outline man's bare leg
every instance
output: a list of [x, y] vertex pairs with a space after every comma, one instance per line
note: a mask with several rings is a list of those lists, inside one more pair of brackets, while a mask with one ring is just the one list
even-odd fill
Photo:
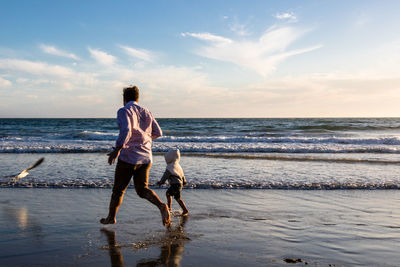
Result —
[[183, 211], [182, 214], [182, 216], [184, 216], [188, 215], [189, 212], [183, 200], [182, 199], [180, 199], [176, 201], [178, 202], [178, 203], [181, 207]]
[[139, 197], [146, 199], [153, 204], [158, 207], [161, 213], [163, 225], [165, 226], [169, 225], [171, 220], [169, 211], [167, 205], [162, 202], [154, 191], [148, 188], [148, 180], [151, 163], [142, 165], [138, 168], [134, 174], [134, 181], [135, 189]]
[[153, 204], [158, 207], [161, 213], [163, 225], [165, 226], [169, 225], [171, 221], [170, 217], [170, 213], [167, 204], [166, 204], [162, 202], [154, 191], [146, 187], [141, 189], [137, 189], [137, 192], [139, 196], [146, 199]]
[[126, 190], [128, 186], [134, 171], [132, 165], [122, 162], [118, 162], [115, 171], [114, 184], [110, 201], [109, 208], [108, 217], [100, 219], [100, 223], [105, 224], [116, 224], [116, 216], [117, 212], [123, 201], [123, 197]]
[[118, 198], [117, 198], [113, 196], [111, 198], [109, 206], [109, 213], [107, 217], [100, 220], [100, 223], [105, 224], [115, 224], [116, 222], [116, 216], [117, 212], [123, 201], [123, 195]]

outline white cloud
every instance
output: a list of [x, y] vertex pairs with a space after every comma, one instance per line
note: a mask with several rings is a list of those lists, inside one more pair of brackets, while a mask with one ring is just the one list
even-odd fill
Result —
[[16, 81], [18, 84], [21, 83], [25, 83], [29, 81], [28, 79], [24, 78], [20, 78], [22, 77], [18, 78], [17, 77]]
[[42, 51], [48, 54], [64, 57], [69, 58], [76, 60], [79, 60], [79, 56], [78, 58], [75, 54], [64, 51], [57, 48], [53, 46], [42, 44], [41, 43], [40, 47]]
[[381, 116], [399, 116], [398, 105], [400, 77], [370, 76], [363, 74], [356, 75], [343, 73], [323, 73], [321, 74], [313, 74], [265, 79], [257, 84], [248, 84], [234, 90], [227, 90], [208, 98], [207, 107], [200, 113], [193, 115], [198, 117], [203, 116], [236, 117], [304, 117], [339, 116], [343, 117], [352, 116], [374, 116], [374, 114]]
[[191, 33], [187, 32], [185, 33], [181, 33], [181, 36], [185, 37], [188, 36], [202, 40], [207, 41], [218, 43], [232, 43], [232, 41], [231, 39], [219, 36], [209, 33]]
[[100, 104], [104, 103], [104, 99], [97, 95], [81, 95], [76, 97], [83, 102], [94, 104]]
[[367, 25], [370, 21], [371, 20], [370, 15], [369, 17], [366, 13], [362, 12], [358, 14], [355, 19], [355, 26], [358, 27], [363, 27]]
[[247, 36], [251, 34], [247, 31], [246, 26], [245, 24], [241, 24], [237, 22], [236, 22], [230, 26], [230, 30], [236, 33], [237, 35], [242, 36]]
[[61, 77], [70, 77], [74, 73], [71, 69], [61, 66], [57, 65], [53, 65], [42, 62], [38, 62], [25, 60], [15, 59], [0, 59], [0, 69], [8, 71], [13, 71], [31, 74], [36, 75], [47, 75]]
[[290, 13], [286, 12], [288, 13], [279, 13], [275, 14], [275, 16], [274, 17], [281, 20], [288, 20], [292, 22], [293, 22], [297, 21], [297, 17], [291, 12]]
[[143, 49], [138, 49], [126, 46], [120, 45], [118, 46], [123, 49], [125, 52], [127, 54], [132, 57], [140, 59], [144, 61], [151, 62], [153, 62], [155, 59], [155, 55], [151, 52], [147, 50]]
[[4, 79], [5, 78], [0, 77], [0, 88], [4, 88], [9, 87], [13, 84], [8, 80]]
[[231, 62], [255, 71], [261, 75], [266, 76], [275, 70], [278, 63], [291, 56], [312, 51], [323, 46], [316, 45], [306, 48], [286, 51], [287, 47], [306, 33], [309, 30], [302, 30], [291, 27], [271, 27], [257, 40], [250, 40], [234, 41], [227, 38], [206, 33], [196, 34], [198, 33], [187, 33], [182, 36], [190, 36], [199, 39], [209, 41], [210, 44], [201, 48], [197, 53], [202, 56], [227, 62]]
[[[148, 107], [159, 117], [253, 117], [336, 116], [362, 116], [373, 110], [377, 114], [388, 114], [397, 105], [398, 93], [400, 78], [388, 76], [372, 76], [367, 73], [356, 74], [338, 73], [326, 73], [270, 78], [256, 84], [243, 85], [233, 90], [226, 88], [212, 85], [207, 76], [194, 68], [190, 68], [167, 66], [162, 66], [155, 69], [134, 70], [132, 73], [143, 92], [144, 105]], [[387, 108], [382, 109], [380, 102], [387, 103]], [[177, 77], [171, 80], [170, 77]]]
[[[44, 92], [52, 92], [53, 102], [61, 103], [56, 107], [49, 106], [43, 107], [55, 116], [86, 116], [109, 117], [115, 116], [115, 111], [121, 104], [120, 94], [123, 87], [131, 83], [138, 84], [142, 92], [141, 103], [150, 109], [156, 117], [268, 117], [319, 116], [361, 116], [370, 114], [383, 115], [396, 115], [398, 94], [399, 76], [379, 73], [372, 76], [368, 71], [359, 74], [351, 73], [326, 73], [279, 77], [270, 77], [256, 84], [244, 84], [234, 90], [220, 86], [213, 85], [208, 76], [196, 67], [156, 66], [137, 65], [133, 66], [114, 65], [113, 67], [101, 70], [96, 74], [85, 72], [73, 72], [72, 76], [64, 78], [52, 75], [47, 76], [41, 75], [32, 79], [28, 79], [20, 77], [16, 80], [18, 87], [26, 89], [26, 97], [31, 98], [30, 102], [38, 104], [49, 101]], [[285, 57], [289, 54], [304, 53], [303, 49], [280, 52], [279, 47], [271, 46], [268, 51], [278, 51], [275, 55]], [[21, 114], [23, 115], [38, 116], [35, 114]], [[8, 96], [13, 93], [7, 92]]]
[[[210, 108], [211, 103], [221, 100], [229, 91], [225, 88], [211, 85], [206, 75], [195, 68], [170, 66], [158, 66], [160, 67], [137, 70], [135, 71], [136, 83], [138, 83], [143, 93], [143, 103], [158, 117], [190, 117], [213, 116], [209, 113], [218, 113], [217, 110]], [[224, 102], [219, 102], [220, 106], [224, 106]]]
[[[0, 90], [7, 98], [1, 98], [0, 105], [10, 104], [8, 99], [31, 98], [25, 101], [42, 107], [38, 113], [21, 113], [20, 116], [41, 116], [46, 112], [55, 116], [71, 117], [75, 116], [112, 117], [121, 104], [121, 89], [132, 83], [139, 85], [142, 93], [140, 101], [158, 117], [268, 117], [319, 116], [394, 116], [399, 114], [398, 105], [400, 82], [398, 65], [400, 42], [395, 42], [378, 49], [374, 49], [367, 55], [378, 60], [373, 64], [364, 64], [364, 67], [349, 71], [341, 70], [334, 73], [304, 74], [296, 76], [280, 76], [257, 77], [258, 83], [253, 85], [252, 79], [230, 88], [225, 81], [212, 81], [205, 70], [197, 67], [145, 64], [128, 65], [122, 62], [100, 69], [94, 61], [86, 62], [82, 59], [77, 67], [70, 69], [62, 66], [39, 62], [16, 59], [0, 59], [0, 88], [4, 85], [16, 90]], [[278, 64], [289, 57], [318, 49], [320, 45], [298, 48], [289, 48], [308, 31], [289, 27], [274, 27], [269, 29], [255, 40], [250, 39], [238, 41], [214, 35], [194, 34], [183, 35], [206, 41], [198, 53], [208, 57], [233, 63], [254, 70], [261, 74], [270, 74]], [[3, 107], [2, 114], [11, 114], [9, 109]]]
[[113, 56], [103, 51], [95, 49], [89, 48], [88, 49], [92, 57], [93, 58], [99, 63], [103, 65], [112, 65], [116, 62], [116, 58]]
[[[76, 71], [69, 68], [58, 65], [54, 65], [43, 62], [39, 62], [17, 59], [0, 59], [0, 70], [9, 76], [14, 78], [18, 89], [24, 88], [46, 90], [59, 91], [82, 90], [86, 90], [89, 88], [98, 88], [102, 86], [102, 82], [98, 79], [97, 74], [86, 71]], [[89, 66], [90, 70], [94, 68], [94, 66]]]

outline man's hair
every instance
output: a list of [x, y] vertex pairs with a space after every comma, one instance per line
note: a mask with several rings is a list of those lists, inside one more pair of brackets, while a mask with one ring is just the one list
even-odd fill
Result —
[[139, 97], [139, 88], [136, 86], [130, 86], [123, 89], [123, 97], [126, 102], [134, 101], [138, 101]]

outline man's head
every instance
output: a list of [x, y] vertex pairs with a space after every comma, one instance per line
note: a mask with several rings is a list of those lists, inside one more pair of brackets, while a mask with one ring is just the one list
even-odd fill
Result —
[[135, 101], [138, 102], [139, 98], [139, 88], [136, 86], [130, 86], [123, 89], [123, 96], [124, 102], [125, 104], [131, 101]]

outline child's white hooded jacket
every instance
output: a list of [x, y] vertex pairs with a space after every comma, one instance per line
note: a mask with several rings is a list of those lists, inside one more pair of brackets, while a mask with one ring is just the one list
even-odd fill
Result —
[[171, 149], [164, 155], [167, 165], [166, 170], [164, 174], [159, 183], [163, 184], [168, 178], [169, 184], [179, 184], [183, 185], [187, 183], [184, 174], [183, 170], [179, 163], [180, 159], [180, 153], [179, 149]]

